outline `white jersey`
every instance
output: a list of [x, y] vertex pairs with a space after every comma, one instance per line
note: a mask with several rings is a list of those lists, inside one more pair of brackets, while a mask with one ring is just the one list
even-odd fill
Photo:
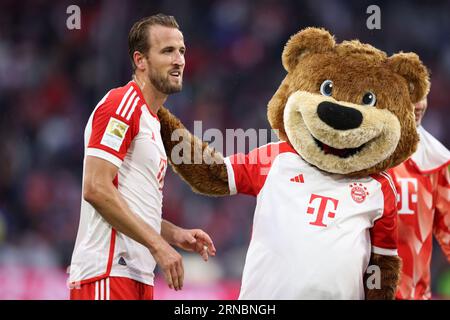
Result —
[[359, 179], [323, 172], [304, 161], [287, 142], [266, 145], [251, 152], [247, 155], [239, 154], [225, 159], [231, 193], [241, 193], [257, 196], [257, 203], [254, 215], [252, 236], [246, 258], [240, 294], [240, 299], [364, 299], [363, 275], [368, 267], [371, 252], [384, 255], [397, 255], [397, 222], [396, 195], [390, 178], [385, 172]]
[[[167, 165], [167, 159], [160, 133], [160, 122], [147, 106], [140, 90], [135, 82], [130, 82], [125, 86], [111, 90], [98, 104], [89, 118], [85, 131], [85, 156], [94, 156], [110, 162], [119, 168], [114, 184], [130, 209], [158, 232], [160, 232], [162, 215], [162, 193], [163, 181]], [[75, 284], [82, 284], [113, 276], [126, 277], [153, 286], [155, 260], [146, 247], [115, 230], [89, 203], [82, 199], [79, 227], [70, 269], [70, 283]]]

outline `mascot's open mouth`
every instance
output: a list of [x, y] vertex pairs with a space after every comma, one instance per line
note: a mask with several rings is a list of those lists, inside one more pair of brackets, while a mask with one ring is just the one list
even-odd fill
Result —
[[326, 154], [332, 154], [337, 156], [341, 158], [347, 158], [361, 151], [365, 144], [362, 145], [356, 148], [350, 148], [338, 149], [325, 144], [317, 139], [313, 137], [314, 140], [318, 147]]

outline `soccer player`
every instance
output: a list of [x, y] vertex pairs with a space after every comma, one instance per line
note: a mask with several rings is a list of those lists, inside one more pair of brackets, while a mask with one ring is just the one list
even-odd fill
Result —
[[124, 86], [110, 90], [94, 109], [88, 121], [85, 131], [85, 149], [82, 204], [80, 222], [70, 270], [70, 299], [153, 299], [153, 289], [154, 269], [157, 263], [161, 269], [170, 288], [182, 290], [184, 275], [182, 257], [171, 245], [201, 254], [206, 262], [208, 255], [215, 255], [215, 248], [209, 236], [200, 229], [184, 230], [162, 219], [162, 188], [167, 165], [167, 159], [160, 133], [160, 124], [156, 114], [169, 95], [181, 91], [183, 71], [185, 64], [185, 48], [183, 36], [176, 21], [173, 17], [160, 14], [145, 18], [135, 23], [129, 33], [129, 52], [133, 68], [133, 80]]
[[432, 239], [433, 233], [450, 263], [450, 178], [448, 166], [450, 162], [450, 152], [437, 140], [421, 126], [421, 122], [427, 108], [427, 97], [425, 99], [415, 104], [416, 122], [420, 139], [417, 151], [405, 162], [389, 171], [394, 180], [398, 193], [398, 228], [399, 236], [398, 251], [403, 263], [401, 278], [396, 297], [400, 299], [431, 299], [430, 278], [430, 266], [432, 251]]

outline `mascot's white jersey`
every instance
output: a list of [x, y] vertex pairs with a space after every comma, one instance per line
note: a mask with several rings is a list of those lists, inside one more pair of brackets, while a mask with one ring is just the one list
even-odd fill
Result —
[[389, 175], [382, 173], [361, 179], [357, 179], [324, 172], [312, 166], [302, 159], [288, 143], [282, 142], [265, 145], [256, 149], [246, 155], [238, 154], [225, 159], [231, 193], [241, 193], [257, 196], [257, 204], [254, 216], [252, 237], [246, 258], [240, 295], [240, 299], [364, 299], [363, 276], [368, 266], [371, 252], [386, 255], [397, 255], [397, 224], [396, 193]]

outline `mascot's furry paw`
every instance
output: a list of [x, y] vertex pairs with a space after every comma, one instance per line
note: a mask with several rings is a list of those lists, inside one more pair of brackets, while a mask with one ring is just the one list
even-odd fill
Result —
[[370, 280], [371, 274], [366, 272], [364, 280], [365, 292], [365, 296], [366, 300], [391, 300], [395, 299], [395, 295], [399, 281], [399, 277], [401, 268], [401, 259], [397, 256], [387, 256], [375, 254], [372, 254], [370, 262], [369, 267], [374, 265], [379, 267], [381, 272], [380, 283], [380, 287], [371, 289], [374, 283]]

